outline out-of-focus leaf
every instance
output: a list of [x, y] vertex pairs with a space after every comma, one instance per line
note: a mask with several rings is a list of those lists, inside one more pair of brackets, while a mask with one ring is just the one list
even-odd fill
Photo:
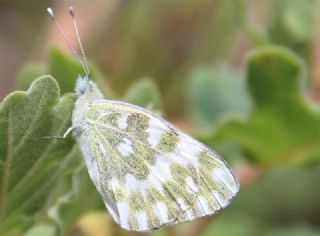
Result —
[[[78, 75], [85, 76], [84, 70], [78, 60], [72, 56], [65, 54], [61, 50], [56, 48], [52, 48], [49, 55], [49, 63], [47, 69], [43, 66], [35, 64], [29, 64], [25, 65], [21, 71], [18, 77], [18, 89], [22, 89], [24, 90], [29, 87], [32, 82], [39, 76], [45, 74], [49, 74], [55, 78], [59, 84], [61, 90], [61, 94], [68, 92], [74, 92], [75, 88], [76, 80]], [[93, 65], [89, 64], [89, 67], [91, 75], [90, 79], [100, 81], [101, 77], [102, 77], [99, 71]]]
[[106, 214], [106, 212], [104, 211], [96, 211], [88, 213], [86, 215], [82, 216], [80, 220], [78, 221], [77, 226], [82, 234], [86, 236], [107, 236], [118, 235], [111, 231], [111, 226], [112, 220], [110, 215]]
[[269, 34], [272, 41], [289, 47], [297, 52], [305, 59], [309, 62], [313, 43], [313, 35], [315, 23], [315, 18], [316, 10], [315, 12], [316, 0], [306, 0], [302, 1], [298, 0], [278, 0], [274, 2], [273, 10], [270, 18], [269, 29]]
[[179, 114], [184, 108], [183, 96], [188, 76], [194, 65], [201, 63], [210, 63], [215, 59], [225, 57], [230, 48], [229, 44], [243, 19], [243, 11], [245, 7], [245, 0], [214, 0], [194, 1], [190, 0], [180, 1], [163, 0], [165, 1], [150, 0], [152, 1], [133, 1], [119, 4], [119, 13], [113, 21], [112, 27], [108, 27], [103, 31], [105, 35], [99, 43], [102, 47], [91, 46], [91, 53], [100, 59], [99, 64], [105, 65], [102, 69], [111, 77], [113, 86], [120, 93], [124, 93], [128, 84], [145, 76], [149, 76], [157, 80], [165, 99], [164, 103], [166, 108], [172, 113]]
[[277, 229], [271, 230], [271, 232], [265, 234], [265, 236], [319, 236], [320, 234], [320, 230], [315, 227], [312, 227], [307, 225], [297, 224], [297, 225], [286, 227], [279, 228]]
[[271, 35], [274, 39], [283, 41], [289, 39], [289, 40], [298, 41], [310, 40], [312, 36], [313, 29], [314, 23], [314, 9], [316, 1], [314, 0], [307, 0], [303, 1], [295, 0], [279, 0], [274, 2], [274, 10], [271, 20], [271, 24], [269, 29]]
[[126, 93], [123, 97], [122, 99], [125, 101], [135, 104], [139, 106], [145, 107], [151, 110], [157, 111], [161, 111], [162, 109], [162, 103], [161, 94], [159, 89], [157, 85], [152, 79], [146, 78], [138, 81], [132, 84], [128, 89]]
[[243, 214], [260, 220], [262, 224], [277, 226], [284, 222], [291, 224], [306, 222], [314, 224], [319, 224], [319, 220], [318, 216], [320, 212], [320, 205], [318, 204], [320, 196], [320, 192], [318, 188], [316, 188], [320, 175], [320, 165], [314, 167], [298, 169], [299, 168], [280, 167], [269, 171], [265, 175], [257, 184], [239, 194], [232, 206], [232, 214]]
[[[66, 92], [73, 92], [75, 87], [76, 81], [78, 75], [85, 76], [85, 74], [84, 70], [78, 60], [75, 58], [65, 54], [60, 50], [56, 48], [52, 48], [50, 52], [49, 58], [49, 62], [48, 73], [58, 80], [58, 82], [61, 88], [61, 93], [63, 94]], [[94, 78], [94, 76], [91, 77]]]
[[27, 64], [23, 66], [23, 67], [20, 71], [18, 77], [17, 84], [16, 86], [18, 90], [27, 90], [30, 86], [34, 80], [42, 75], [46, 74], [46, 69], [44, 66], [36, 64]]
[[189, 99], [189, 111], [193, 121], [201, 127], [211, 127], [217, 123], [222, 117], [235, 115], [246, 116], [250, 109], [250, 102], [249, 97], [245, 88], [244, 80], [240, 77], [238, 73], [225, 69], [199, 68], [192, 73], [187, 92], [187, 96]]
[[167, 236], [167, 233], [165, 228], [161, 229], [156, 230], [149, 235], [153, 236]]
[[[264, 177], [260, 179], [258, 183], [248, 189], [243, 189], [239, 194], [230, 207], [219, 216], [215, 218], [209, 226], [204, 235], [233, 235], [246, 236], [267, 235], [275, 233], [292, 233], [297, 232], [316, 233], [320, 229], [309, 227], [307, 225], [318, 225], [319, 221], [320, 205], [318, 204], [320, 196], [319, 188], [316, 188], [320, 175], [320, 165], [313, 168], [294, 169], [285, 167], [273, 169], [266, 173]], [[299, 227], [304, 223], [306, 227]]]
[[248, 120], [233, 120], [227, 123], [215, 134], [205, 141], [212, 145], [216, 141], [230, 142], [241, 146], [242, 148], [250, 158], [266, 166], [290, 164], [307, 164], [313, 161], [319, 161], [320, 155], [320, 116], [304, 99], [302, 92], [303, 67], [301, 62], [297, 56], [291, 52], [285, 49], [276, 47], [267, 47], [255, 51], [249, 56], [247, 72], [248, 86], [252, 97], [255, 104], [255, 108]]
[[236, 216], [231, 215], [231, 216], [224, 215], [222, 216], [217, 218], [213, 220], [201, 235], [202, 236], [213, 236], [211, 235], [228, 236], [234, 235], [241, 236], [248, 236], [261, 235], [262, 230], [261, 225], [258, 221], [253, 218], [244, 215]]
[[43, 210], [54, 187], [57, 180], [68, 168], [70, 162], [74, 156], [74, 141], [70, 138], [63, 140], [36, 139], [47, 136], [62, 136], [65, 131], [71, 126], [71, 115], [75, 98], [75, 95], [67, 95], [60, 98], [58, 85], [56, 81], [49, 76], [43, 76], [32, 83], [30, 89], [26, 92], [14, 92], [5, 98], [0, 107], [0, 234], [5, 235], [9, 232], [17, 232], [32, 223], [35, 215]]
[[41, 224], [43, 225], [37, 225], [31, 228], [24, 236], [54, 236], [54, 227], [51, 225], [47, 225]]

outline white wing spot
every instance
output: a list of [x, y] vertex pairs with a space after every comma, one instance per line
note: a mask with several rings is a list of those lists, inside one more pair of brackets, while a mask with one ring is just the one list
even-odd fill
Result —
[[117, 204], [119, 212], [120, 219], [120, 223], [124, 228], [128, 229], [130, 228], [129, 225], [129, 207], [127, 203], [123, 202], [118, 202]]
[[239, 189], [238, 188], [237, 182], [235, 180], [233, 176], [228, 168], [215, 168], [213, 172], [214, 172], [214, 176], [213, 177], [215, 180], [217, 175], [219, 177], [221, 182], [227, 186], [230, 191], [234, 194], [238, 192]]
[[116, 178], [112, 178], [110, 181], [110, 185], [114, 188], [120, 188], [121, 186], [118, 179]]
[[[180, 133], [179, 134], [179, 141], [177, 146], [174, 152], [176, 153], [175, 162], [176, 160], [179, 164], [186, 165], [190, 164], [190, 160], [192, 160], [192, 164], [196, 167], [200, 166], [199, 165], [197, 158], [193, 158], [193, 157], [197, 157], [199, 154], [205, 150], [205, 147], [199, 145], [197, 141], [192, 138], [187, 136]], [[191, 158], [186, 158], [186, 157], [190, 157]]]
[[169, 128], [167, 126], [157, 119], [153, 118], [150, 118], [149, 121], [149, 127], [146, 131], [149, 135], [149, 137], [147, 139], [152, 148], [156, 148], [157, 146], [160, 142], [162, 136], [165, 132], [169, 131]]
[[130, 193], [140, 191], [144, 191], [149, 188], [150, 188], [152, 183], [149, 183], [151, 182], [145, 180], [141, 180], [137, 179], [134, 175], [130, 174], [126, 174], [125, 179], [125, 188], [128, 193]]
[[107, 153], [105, 148], [101, 142], [99, 141], [97, 141], [97, 144], [100, 150], [102, 155], [105, 156], [106, 156]]
[[[151, 175], [148, 176], [154, 177], [162, 182], [172, 179], [171, 170], [171, 166], [172, 162], [169, 156], [163, 155], [159, 154], [161, 155], [157, 155], [157, 159], [155, 164], [151, 166], [150, 167], [150, 173], [154, 173]], [[161, 175], [159, 174], [156, 173], [161, 173]], [[156, 176], [154, 176], [155, 174]]]
[[157, 202], [154, 208], [155, 213], [156, 212], [159, 211], [160, 217], [162, 221], [163, 223], [164, 221], [164, 223], [169, 221], [168, 216], [168, 208], [166, 204], [161, 202]]
[[[152, 187], [156, 188], [157, 190], [161, 192], [164, 191], [163, 188], [163, 183], [162, 185], [163, 179], [164, 178], [157, 176], [157, 172], [153, 172], [153, 174], [150, 174], [147, 179], [146, 182], [151, 183], [149, 184], [153, 186]], [[151, 166], [150, 172], [151, 171], [154, 171]]]
[[124, 156], [129, 156], [129, 155], [134, 153], [134, 151], [132, 147], [132, 144], [130, 140], [126, 138], [123, 138], [123, 142], [120, 143], [117, 148], [120, 153]]
[[198, 199], [200, 203], [202, 208], [205, 212], [206, 215], [212, 214], [212, 213], [209, 208], [208, 202], [204, 197], [200, 196], [198, 196]]
[[213, 194], [214, 196], [217, 200], [222, 208], [226, 207], [227, 203], [226, 199], [217, 191], [213, 191]]
[[148, 220], [147, 213], [145, 212], [140, 212], [136, 214], [136, 218], [138, 222], [139, 228], [139, 230], [145, 230], [149, 228], [148, 225]]
[[191, 176], [188, 176], [186, 179], [187, 186], [193, 191], [191, 192], [197, 193], [199, 191], [198, 187], [193, 180]]
[[178, 200], [177, 198], [177, 201], [183, 211], [185, 211], [189, 209], [189, 207], [185, 202], [183, 198], [179, 198]]
[[120, 129], [126, 129], [128, 125], [127, 121], [128, 115], [129, 114], [125, 113], [124, 114], [123, 113], [119, 119], [118, 117], [118, 125]]

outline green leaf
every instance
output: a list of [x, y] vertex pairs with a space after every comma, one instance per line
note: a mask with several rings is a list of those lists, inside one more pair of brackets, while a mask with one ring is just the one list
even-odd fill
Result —
[[122, 100], [132, 103], [136, 105], [148, 108], [151, 110], [157, 111], [161, 111], [162, 109], [162, 103], [161, 94], [159, 89], [157, 85], [154, 81], [154, 80], [147, 78], [145, 78], [140, 80], [133, 83], [128, 89], [126, 93], [123, 97]]
[[56, 48], [52, 48], [50, 52], [48, 73], [54, 77], [54, 78], [58, 78], [58, 82], [61, 88], [61, 93], [63, 94], [66, 92], [73, 92], [75, 87], [77, 77], [80, 75], [84, 76], [84, 71], [81, 65], [77, 59], [68, 55], [65, 54], [60, 50]]
[[233, 72], [229, 69], [215, 69], [203, 67], [197, 69], [192, 73], [187, 92], [189, 100], [189, 112], [194, 123], [204, 128], [213, 126], [224, 117], [233, 115], [246, 116], [250, 109], [250, 101], [245, 87], [244, 80], [239, 75], [239, 73]]
[[318, 181], [320, 177], [320, 165], [313, 166], [315, 167], [303, 168], [279, 167], [271, 169], [254, 185], [241, 192], [234, 204], [232, 214], [243, 214], [259, 220], [264, 224], [269, 226], [274, 225], [278, 225], [286, 221], [289, 224], [295, 224], [303, 222], [317, 222], [320, 209], [320, 205], [318, 204], [320, 196], [320, 190], [314, 187], [318, 185]]
[[71, 126], [71, 116], [76, 95], [70, 94], [60, 98], [58, 84], [51, 76], [43, 76], [33, 82], [31, 86], [27, 92], [14, 92], [5, 98], [0, 107], [0, 234], [3, 235], [11, 231], [17, 232], [23, 228], [31, 224], [35, 215], [43, 210], [48, 202], [49, 196], [59, 178], [68, 168], [69, 164], [75, 157], [74, 140], [70, 137], [64, 140], [41, 139], [41, 137], [52, 136], [62, 136], [65, 131]]
[[29, 230], [24, 236], [44, 236], [42, 235], [49, 236], [54, 236], [54, 229], [51, 225], [39, 224], [40, 225], [36, 225]]
[[319, 220], [318, 213], [320, 210], [319, 202], [320, 194], [319, 188], [317, 188], [320, 176], [320, 165], [310, 168], [301, 168], [281, 167], [271, 169], [255, 184], [242, 190], [229, 208], [213, 220], [205, 231], [203, 236], [216, 235], [222, 236], [226, 235], [249, 236], [254, 236], [259, 235], [263, 236], [290, 235], [319, 235], [319, 228], [310, 226]]
[[293, 41], [299, 41], [310, 40], [312, 36], [314, 23], [314, 9], [316, 2], [315, 0], [307, 0], [303, 1], [297, 0], [279, 0], [274, 3], [274, 11], [272, 16], [269, 29], [271, 34], [275, 39], [284, 41], [286, 39]]
[[318, 236], [320, 233], [320, 232], [316, 227], [312, 227], [307, 225], [299, 224], [301, 225], [296, 225], [292, 227], [293, 226], [287, 227], [283, 227], [276, 229], [275, 229], [264, 235], [267, 236]]
[[[36, 64], [31, 64], [29, 63], [24, 66], [19, 74], [18, 79], [18, 83], [17, 85], [18, 89], [24, 90], [29, 87], [32, 82], [39, 76], [43, 74], [49, 74], [54, 77], [57, 81], [59, 85], [61, 90], [61, 94], [68, 92], [74, 92], [76, 81], [78, 75], [85, 76], [84, 70], [81, 65], [79, 61], [73, 56], [66, 54], [58, 48], [52, 48], [49, 55], [49, 64], [47, 69], [43, 66]], [[89, 67], [91, 75], [91, 79], [99, 81], [101, 77], [102, 77], [100, 73], [93, 65], [89, 64]]]
[[201, 235], [202, 236], [209, 236], [213, 235], [226, 236], [233, 235], [242, 236], [246, 236], [261, 235], [261, 225], [256, 219], [243, 215], [239, 216], [239, 215], [234, 216], [234, 215], [229, 216], [229, 215], [224, 213], [224, 215], [220, 217], [218, 217], [211, 223], [209, 225], [204, 231]]
[[[62, 190], [58, 198], [49, 210], [48, 213], [49, 217], [55, 222], [57, 227], [57, 231], [59, 235], [65, 235], [72, 230], [76, 222], [84, 213], [94, 209], [102, 209], [106, 211], [105, 207], [100, 196], [92, 182], [89, 177], [87, 169], [82, 161], [82, 165], [77, 165], [74, 167], [74, 171], [70, 172], [64, 179], [64, 185]], [[83, 159], [78, 159], [81, 161]]]
[[228, 122], [217, 131], [217, 133], [204, 140], [211, 145], [216, 142], [233, 143], [239, 145], [246, 153], [248, 157], [266, 166], [289, 164], [295, 164], [304, 165], [314, 161], [319, 161], [320, 157], [320, 116], [304, 99], [302, 92], [303, 66], [299, 58], [294, 54], [286, 49], [277, 47], [267, 47], [254, 51], [249, 58], [247, 68], [247, 80], [250, 93], [255, 104], [255, 108], [248, 120], [233, 120]]
[[30, 63], [28, 63], [23, 66], [18, 75], [17, 83], [16, 87], [20, 90], [27, 90], [30, 86], [34, 80], [42, 75], [46, 74], [46, 68], [42, 65]]
[[298, 0], [277, 0], [279, 1], [274, 1], [272, 14], [270, 15], [270, 19], [268, 32], [270, 37], [273, 42], [289, 47], [295, 51], [307, 61], [310, 61], [311, 56], [313, 48], [313, 44], [314, 28], [316, 25], [315, 18], [316, 0], [306, 0], [302, 1]]

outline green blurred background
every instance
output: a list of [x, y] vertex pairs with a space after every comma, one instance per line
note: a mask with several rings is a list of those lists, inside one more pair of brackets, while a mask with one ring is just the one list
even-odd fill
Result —
[[[75, 1], [0, 0], [0, 100], [14, 90], [26, 90], [34, 79], [43, 74], [50, 74], [59, 81], [62, 93], [72, 92], [76, 75], [82, 72], [80, 66], [72, 56], [46, 12], [48, 5], [54, 9], [57, 19], [65, 30], [73, 45], [78, 48], [68, 11], [70, 5], [75, 7], [80, 32], [94, 77], [108, 98], [127, 101], [140, 105], [159, 113], [182, 129], [218, 151], [232, 166], [240, 180], [241, 191], [230, 207], [217, 216], [202, 219], [175, 227], [160, 230], [149, 234], [154, 236], [175, 235], [186, 235], [287, 236], [307, 236], [320, 235], [320, 116], [319, 112], [320, 88], [320, 1], [316, 0], [160, 0], [79, 0]], [[11, 224], [11, 231], [7, 235], [76, 235], [93, 236], [116, 235], [141, 235], [124, 231], [117, 227], [108, 216], [80, 160], [53, 187], [45, 205], [36, 211], [26, 214], [33, 222], [23, 227]]]

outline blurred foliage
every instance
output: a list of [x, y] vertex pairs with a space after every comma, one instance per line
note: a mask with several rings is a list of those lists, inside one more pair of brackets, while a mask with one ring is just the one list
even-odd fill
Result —
[[319, 202], [320, 192], [312, 186], [316, 186], [320, 177], [320, 168], [317, 166], [312, 168], [306, 169], [275, 168], [267, 173], [259, 182], [249, 189], [241, 192], [229, 210], [228, 208], [223, 216], [215, 219], [207, 229], [204, 235], [228, 235], [249, 236], [260, 235], [264, 236], [284, 234], [285, 235], [299, 235], [303, 236], [314, 235], [319, 235], [319, 218], [320, 206]]
[[245, 86], [244, 81], [241, 75], [230, 68], [217, 68], [203, 67], [201, 68], [196, 68], [191, 74], [187, 91], [188, 105], [189, 112], [193, 122], [203, 129], [210, 127], [215, 126], [219, 120], [223, 119], [227, 116], [247, 116], [250, 109], [250, 101]]
[[203, 140], [207, 143], [212, 145], [211, 141], [218, 140], [222, 142], [233, 142], [240, 146], [245, 150], [248, 157], [262, 164], [266, 167], [277, 165], [299, 164], [300, 165], [320, 160], [320, 128], [318, 125], [320, 122], [320, 114], [307, 103], [302, 95], [302, 80], [305, 75], [303, 66], [299, 58], [289, 51], [285, 49], [274, 47], [267, 47], [259, 49], [250, 55], [247, 66], [247, 77], [248, 87], [255, 106], [249, 119], [244, 121], [238, 120], [230, 121], [223, 126], [213, 135], [212, 140]]
[[[102, 64], [105, 72], [112, 78], [111, 82], [115, 90], [123, 92], [132, 81], [139, 78], [148, 76], [156, 79], [164, 96], [164, 102], [169, 113], [178, 115], [184, 108], [184, 103], [180, 103], [184, 96], [188, 74], [195, 64], [202, 63], [209, 63], [227, 56], [230, 47], [228, 46], [239, 25], [243, 16], [244, 0], [222, 0], [215, 1], [209, 0], [199, 1], [187, 0], [185, 1], [132, 1], [122, 5], [122, 14], [116, 15], [112, 29], [106, 29], [102, 34], [108, 35], [109, 44], [96, 41], [102, 48], [89, 48], [98, 59], [98, 63]], [[106, 40], [102, 36], [99, 40]]]
[[316, 13], [315, 9], [317, 1], [315, 0], [307, 0], [303, 1], [295, 0], [283, 0], [279, 1], [275, 1], [274, 11], [271, 14], [269, 26], [269, 35], [273, 42], [278, 43], [284, 45], [293, 49], [309, 63], [311, 59], [312, 54], [312, 49], [313, 37], [315, 30], [314, 18]]
[[[320, 118], [319, 110], [308, 96], [313, 68], [315, 19], [318, 0], [282, 0], [268, 1], [270, 8], [265, 17], [266, 27], [257, 24], [249, 12], [250, 1], [241, 0], [169, 1], [119, 1], [111, 21], [101, 23], [92, 34], [92, 43], [86, 46], [98, 65], [90, 64], [92, 75], [108, 99], [127, 101], [165, 115], [196, 135], [204, 142], [220, 152], [239, 171], [240, 181], [246, 182], [251, 173], [242, 173], [241, 167], [250, 164], [259, 170], [261, 175], [253, 178], [252, 185], [243, 184], [240, 194], [226, 211], [210, 220], [208, 226], [196, 235], [276, 236], [280, 235], [307, 236], [320, 235], [320, 190], [317, 186], [320, 175], [319, 161], [320, 155]], [[78, 149], [71, 137], [66, 140], [43, 140], [35, 138], [47, 136], [61, 136], [70, 125], [70, 118], [75, 97], [73, 93], [76, 77], [85, 73], [77, 60], [57, 49], [51, 49], [47, 65], [27, 62], [18, 75], [17, 89], [27, 92], [14, 92], [6, 97], [0, 106], [0, 235], [24, 235], [28, 236], [47, 235], [82, 235], [86, 236], [113, 235], [142, 235], [121, 230], [107, 214], [99, 195], [92, 184]], [[199, 220], [182, 225], [149, 233], [154, 236], [177, 235], [187, 235], [198, 227]], [[252, 45], [240, 50], [250, 53], [243, 67], [237, 46], [242, 37], [251, 40]], [[14, 1], [0, 6], [13, 7]], [[18, 10], [23, 11], [21, 5]]]
[[160, 91], [158, 87], [152, 79], [148, 78], [142, 78], [142, 79], [136, 82], [129, 87], [126, 94], [125, 94], [121, 100], [122, 100], [141, 106], [148, 108], [150, 110], [157, 112], [161, 111], [163, 106], [162, 104], [162, 100]]
[[[48, 74], [52, 75], [56, 79], [60, 86], [61, 90], [60, 92], [63, 94], [67, 92], [74, 92], [74, 89], [77, 77], [80, 76], [84, 77], [85, 75], [84, 71], [81, 65], [76, 58], [66, 55], [60, 50], [56, 48], [52, 48], [49, 54], [49, 61], [48, 66], [31, 63], [26, 64], [21, 70], [18, 76], [17, 88], [22, 90], [26, 90], [36, 78], [44, 74]], [[89, 65], [92, 80], [97, 80], [102, 77], [94, 66]], [[68, 69], [62, 69], [68, 66]]]

